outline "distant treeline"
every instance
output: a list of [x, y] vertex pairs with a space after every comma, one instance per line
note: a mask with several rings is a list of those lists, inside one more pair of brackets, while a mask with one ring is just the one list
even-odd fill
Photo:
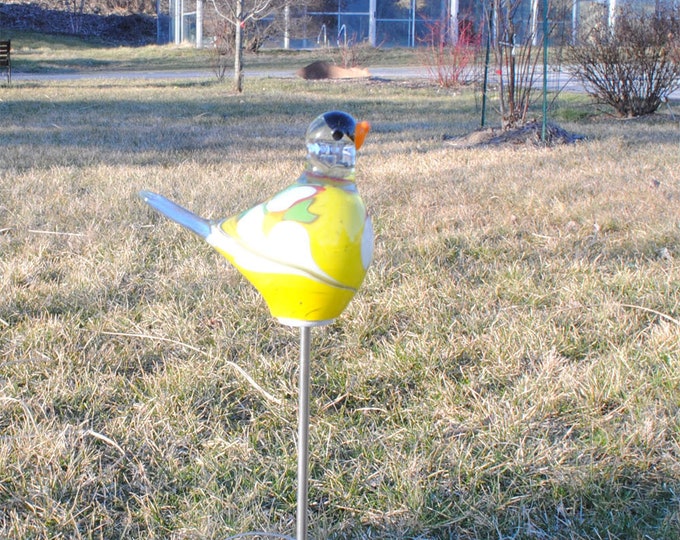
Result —
[[110, 43], [132, 45], [140, 45], [154, 43], [157, 37], [157, 32], [155, 16], [151, 14], [124, 14], [75, 12], [64, 9], [63, 3], [54, 1], [54, 4], [62, 3], [61, 8], [55, 9], [34, 3], [0, 3], [0, 28], [33, 31], [47, 33], [72, 35], [88, 38], [97, 38]]
[[[42, 0], [34, 1], [6, 0], [4, 4], [30, 5], [53, 11], [62, 11], [72, 13], [77, 13], [103, 15], [128, 15], [132, 14], [155, 15], [156, 11], [156, 0]], [[161, 5], [167, 8], [168, 0], [161, 0]]]

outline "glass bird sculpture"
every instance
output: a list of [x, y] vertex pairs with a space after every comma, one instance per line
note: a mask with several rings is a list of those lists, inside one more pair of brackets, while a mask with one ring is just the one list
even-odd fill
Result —
[[260, 204], [235, 216], [221, 220], [206, 220], [160, 195], [146, 191], [139, 192], [142, 199], [156, 210], [203, 238], [239, 270], [262, 295], [272, 315], [283, 324], [302, 327], [328, 324], [342, 313], [361, 285], [373, 255], [373, 227], [355, 183], [355, 156], [370, 128], [368, 122], [358, 122], [346, 112], [332, 111], [319, 116], [310, 125], [306, 133], [307, 163], [304, 171], [294, 183]]

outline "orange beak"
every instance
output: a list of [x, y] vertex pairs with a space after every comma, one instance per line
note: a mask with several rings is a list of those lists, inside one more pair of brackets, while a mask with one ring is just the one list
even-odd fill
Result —
[[358, 151], [363, 143], [367, 134], [369, 133], [370, 129], [370, 125], [368, 121], [357, 122], [355, 129], [354, 140], [355, 147]]

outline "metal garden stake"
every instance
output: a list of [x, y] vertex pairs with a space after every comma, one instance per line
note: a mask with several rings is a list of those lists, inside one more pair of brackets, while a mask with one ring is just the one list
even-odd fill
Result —
[[252, 283], [264, 298], [272, 315], [285, 325], [300, 327], [297, 523], [297, 540], [307, 540], [310, 351], [310, 327], [328, 324], [342, 313], [361, 285], [373, 255], [373, 231], [371, 221], [355, 184], [355, 156], [370, 128], [368, 122], [358, 122], [346, 112], [332, 111], [318, 116], [310, 125], [306, 133], [307, 161], [306, 168], [295, 182], [267, 200], [246, 211], [222, 220], [206, 220], [160, 195], [146, 191], [139, 193], [143, 200], [156, 210], [205, 239]]

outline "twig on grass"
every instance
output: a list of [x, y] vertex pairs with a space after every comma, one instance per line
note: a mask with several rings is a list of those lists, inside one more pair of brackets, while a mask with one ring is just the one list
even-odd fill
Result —
[[33, 429], [37, 432], [37, 426], [34, 419], [33, 415], [30, 409], [27, 404], [23, 401], [19, 399], [7, 396], [0, 396], [0, 402], [6, 402], [19, 404], [23, 410], [26, 417], [28, 421], [31, 425]]
[[102, 434], [91, 429], [86, 430], [81, 432], [83, 436], [91, 436], [103, 442], [119, 451], [122, 456], [125, 456], [125, 451], [112, 439]]
[[654, 314], [668, 321], [680, 326], [680, 320], [674, 318], [666, 314], [653, 309], [642, 306], [629, 304], [623, 304], [622, 302], [621, 306], [633, 309], [637, 309]]
[[32, 229], [28, 229], [27, 232], [35, 234], [55, 235], [60, 236], [66, 236], [83, 237], [87, 235], [80, 233], [76, 233], [56, 231], [40, 230]]
[[37, 354], [41, 355], [43, 358], [36, 358], [32, 357], [22, 358], [15, 359], [0, 363], [0, 369], [2, 369], [14, 365], [19, 365], [28, 363], [41, 362], [51, 361], [52, 359], [43, 354], [38, 352]]
[[[145, 334], [128, 333], [101, 331], [102, 334], [107, 335], [157, 340], [178, 345], [198, 353], [206, 357], [210, 357], [207, 353], [195, 347], [179, 341], [167, 338]], [[225, 363], [232, 368], [239, 374], [256, 390], [264, 397], [268, 400], [278, 405], [283, 405], [283, 401], [269, 393], [264, 389], [242, 368], [237, 364], [225, 359]]]

